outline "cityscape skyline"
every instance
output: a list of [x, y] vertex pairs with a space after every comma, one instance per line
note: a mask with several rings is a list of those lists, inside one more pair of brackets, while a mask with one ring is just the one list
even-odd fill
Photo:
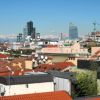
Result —
[[[100, 16], [99, 12], [100, 8], [99, 4], [100, 2], [99, 0], [89, 0], [85, 1], [75, 0], [54, 0], [22, 0], [24, 1], [18, 0], [1, 0], [0, 3], [0, 10], [1, 14], [0, 19], [0, 33], [3, 34], [17, 34], [21, 32], [23, 32], [23, 28], [25, 27], [25, 23], [28, 21], [32, 20], [37, 32], [41, 33], [41, 35], [53, 35], [61, 33], [64, 33], [69, 34], [69, 23], [71, 22], [75, 24], [78, 28], [79, 32], [79, 36], [81, 35], [85, 35], [93, 31], [93, 27], [92, 23], [96, 20], [97, 23], [99, 24], [100, 23], [99, 20]], [[98, 31], [100, 28], [100, 27], [98, 24], [97, 28]]]

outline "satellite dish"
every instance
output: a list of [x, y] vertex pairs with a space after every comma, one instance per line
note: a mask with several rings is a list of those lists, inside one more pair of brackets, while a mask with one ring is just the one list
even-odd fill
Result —
[[45, 57], [46, 61], [48, 58], [46, 55]]
[[45, 56], [41, 55], [41, 59], [45, 58], [43, 57]]
[[34, 58], [32, 61], [33, 62], [35, 62]]

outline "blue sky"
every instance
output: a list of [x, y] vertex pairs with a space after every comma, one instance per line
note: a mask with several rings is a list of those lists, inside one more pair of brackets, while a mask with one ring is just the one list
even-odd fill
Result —
[[[32, 20], [34, 23], [34, 27], [36, 27], [37, 32], [39, 32], [42, 34], [47, 34], [45, 35], [51, 34], [53, 35], [58, 34], [62, 32], [68, 34], [68, 27], [70, 22], [71, 22], [78, 26], [79, 33], [80, 35], [87, 34], [92, 31], [93, 27], [92, 23], [96, 20], [96, 22], [100, 24], [100, 0], [0, 0], [0, 33], [3, 34], [16, 34], [20, 32], [23, 32], [23, 28], [25, 27], [27, 21], [28, 21]], [[97, 30], [99, 30], [100, 28], [99, 24], [97, 27]]]

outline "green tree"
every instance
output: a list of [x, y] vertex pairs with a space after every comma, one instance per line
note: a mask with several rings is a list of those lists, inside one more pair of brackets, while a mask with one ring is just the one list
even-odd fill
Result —
[[73, 85], [75, 86], [75, 90], [74, 93], [75, 91], [74, 95], [75, 97], [88, 96], [97, 95], [97, 86], [96, 77], [95, 79], [93, 75], [89, 70], [89, 73], [83, 73], [85, 72], [79, 73], [77, 73], [77, 82]]

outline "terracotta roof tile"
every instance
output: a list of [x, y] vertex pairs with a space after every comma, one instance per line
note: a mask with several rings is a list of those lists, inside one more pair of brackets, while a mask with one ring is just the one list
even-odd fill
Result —
[[4, 54], [0, 53], [0, 58], [7, 58], [8, 56]]
[[[24, 75], [25, 72], [32, 72], [32, 70], [26, 70], [26, 69], [22, 71], [20, 70], [15, 70], [9, 71], [8, 69], [4, 69], [0, 72], [0, 76], [10, 76], [8, 75], [13, 76]], [[0, 69], [1, 71], [1, 67]]]
[[47, 48], [58, 47], [58, 45], [48, 45], [46, 46]]
[[35, 67], [34, 71], [42, 71], [42, 72], [50, 70], [59, 70], [60, 71], [68, 67], [76, 66], [71, 62], [55, 62], [57, 63], [49, 64], [40, 64], [36, 69]]
[[52, 92], [40, 93], [30, 94], [22, 95], [8, 96], [0, 97], [0, 100], [72, 100], [71, 96], [66, 92], [64, 91], [55, 91], [57, 92]]
[[8, 76], [12, 74], [9, 72], [2, 72], [1, 74], [0, 72], [0, 76]]
[[[5, 76], [10, 74], [11, 75], [22, 75], [24, 70], [25, 70], [25, 59], [21, 58], [18, 58], [13, 60], [9, 62], [8, 62], [4, 60], [5, 61], [1, 60], [3, 61], [0, 61], [0, 74], [1, 76]], [[8, 66], [8, 67], [7, 68], [7, 66]], [[9, 71], [9, 69], [10, 69], [10, 70]], [[10, 72], [10, 73], [9, 74], [9, 72]], [[13, 72], [14, 72], [14, 73], [13, 74]]]

